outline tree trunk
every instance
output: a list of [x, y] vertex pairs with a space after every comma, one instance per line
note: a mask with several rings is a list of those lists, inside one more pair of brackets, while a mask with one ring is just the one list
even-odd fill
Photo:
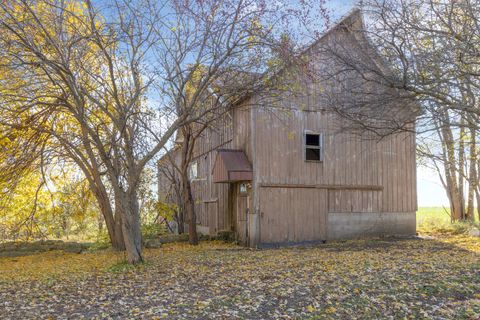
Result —
[[460, 220], [462, 216], [461, 201], [458, 187], [456, 179], [456, 172], [452, 170], [452, 166], [448, 160], [444, 162], [444, 166], [447, 190], [447, 194], [449, 199], [451, 212], [450, 213], [452, 222]]
[[121, 251], [125, 250], [125, 246], [123, 238], [120, 215], [115, 213], [115, 217], [107, 194], [96, 189], [95, 188], [94, 194], [99, 204], [100, 210], [104, 218], [105, 223], [112, 247], [117, 250]]
[[458, 148], [458, 190], [460, 205], [459, 220], [465, 220], [465, 199], [464, 188], [465, 182], [464, 184], [465, 170], [465, 129], [464, 125], [465, 123], [463, 115], [460, 121], [461, 124], [459, 137]]
[[478, 221], [480, 221], [480, 191], [478, 187], [477, 186], [477, 190], [475, 192], [476, 196], [477, 208]]
[[198, 245], [198, 236], [196, 226], [196, 216], [193, 197], [191, 188], [191, 184], [187, 176], [184, 186], [184, 194], [186, 198], [185, 207], [188, 219], [189, 233], [189, 243], [192, 245]]
[[198, 236], [196, 226], [196, 215], [189, 173], [190, 166], [194, 147], [194, 139], [190, 127], [187, 126], [182, 128], [182, 130], [184, 141], [182, 146], [181, 163], [181, 171], [180, 178], [181, 176], [183, 213], [186, 217], [188, 221], [189, 235], [189, 243], [192, 245], [198, 245]]
[[476, 131], [474, 127], [470, 129], [470, 140], [469, 147], [470, 151], [469, 172], [469, 176], [468, 181], [469, 185], [468, 192], [468, 201], [466, 214], [466, 218], [472, 221], [474, 220], [474, 203], [475, 191], [477, 188], [478, 182], [477, 171], [476, 164], [477, 166], [476, 137]]
[[456, 175], [455, 148], [453, 136], [448, 115], [445, 115], [444, 121], [441, 125], [441, 129], [442, 147], [443, 151], [442, 156], [443, 157], [442, 161], [444, 165], [446, 185], [447, 185], [447, 194], [449, 198], [451, 213], [451, 221], [457, 221], [461, 219], [463, 215], [462, 210], [462, 203], [457, 182]]
[[119, 251], [123, 251], [126, 250], [125, 242], [124, 241], [123, 230], [122, 215], [117, 208], [120, 206], [116, 205], [114, 221], [114, 242], [112, 242], [112, 244], [113, 248]]
[[100, 214], [102, 213], [98, 213], [97, 216], [97, 220], [98, 232], [100, 235], [103, 231], [103, 226], [104, 220], [103, 215]]
[[118, 201], [121, 205], [119, 208], [119, 212], [121, 216], [123, 237], [124, 242], [127, 255], [127, 261], [132, 264], [143, 263], [143, 258], [141, 254], [142, 249], [141, 246], [141, 232], [139, 211], [138, 200], [135, 193], [129, 195], [124, 193]]
[[177, 197], [178, 208], [177, 219], [177, 230], [179, 234], [181, 234], [185, 233], [185, 217], [184, 202], [181, 197], [180, 192], [177, 193], [179, 193]]
[[[477, 207], [477, 213], [479, 223], [480, 221], [480, 160], [479, 162], [477, 158], [476, 169], [477, 174], [476, 177], [477, 185], [475, 191]], [[478, 152], [477, 153], [478, 155]]]
[[193, 197], [190, 180], [188, 176], [188, 165], [185, 166], [182, 166], [182, 175], [181, 173], [182, 181], [182, 190], [183, 206], [182, 210], [187, 219], [189, 232], [189, 243], [192, 245], [198, 245], [198, 236], [196, 228], [196, 216]]

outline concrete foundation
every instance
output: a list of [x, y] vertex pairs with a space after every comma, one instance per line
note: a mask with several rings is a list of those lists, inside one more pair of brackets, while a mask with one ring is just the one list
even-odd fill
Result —
[[375, 212], [363, 212], [357, 213], [348, 212], [346, 213], [328, 213], [327, 224], [327, 240], [354, 239], [384, 236], [414, 236], [416, 233], [416, 212], [389, 212], [385, 213]]

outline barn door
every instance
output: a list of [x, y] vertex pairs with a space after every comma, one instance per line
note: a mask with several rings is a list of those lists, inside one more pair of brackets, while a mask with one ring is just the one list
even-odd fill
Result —
[[237, 229], [237, 236], [240, 243], [246, 245], [248, 240], [248, 224], [249, 202], [249, 197], [250, 199], [249, 190], [241, 183], [237, 185], [236, 207]]

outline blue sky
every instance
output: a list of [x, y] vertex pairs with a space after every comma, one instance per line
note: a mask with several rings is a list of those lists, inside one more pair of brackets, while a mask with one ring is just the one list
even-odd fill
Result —
[[349, 11], [358, 1], [352, 0], [331, 0], [327, 2], [327, 4], [328, 8], [333, 11], [332, 12], [333, 18], [338, 17], [336, 18], [340, 17]]

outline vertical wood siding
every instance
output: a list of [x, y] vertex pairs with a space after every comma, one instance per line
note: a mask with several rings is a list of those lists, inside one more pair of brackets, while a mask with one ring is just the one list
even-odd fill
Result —
[[[366, 135], [361, 135], [340, 131], [339, 120], [334, 114], [323, 111], [307, 112], [299, 110], [282, 111], [272, 109], [258, 109], [255, 123], [256, 149], [256, 162], [253, 164], [258, 185], [329, 185], [333, 188], [328, 191], [328, 212], [411, 212], [416, 210], [415, 141], [414, 133], [404, 132], [378, 140]], [[324, 162], [305, 162], [304, 157], [303, 135], [306, 130], [324, 133], [325, 139]], [[263, 192], [259, 201], [268, 203], [278, 200]], [[378, 187], [375, 190], [366, 190], [366, 186]], [[359, 190], [355, 190], [355, 186], [363, 186]]]
[[[213, 183], [213, 177], [212, 172], [215, 161], [216, 153], [218, 148], [233, 149], [240, 149], [244, 150], [248, 157], [251, 153], [250, 140], [250, 108], [239, 108], [234, 110], [234, 114], [228, 114], [221, 118], [202, 134], [196, 143], [196, 148], [194, 152], [194, 161], [196, 161], [198, 166], [198, 179], [192, 180], [192, 189], [197, 217], [197, 224], [204, 227], [208, 227], [210, 234], [214, 234], [221, 230], [230, 230], [234, 222], [228, 205], [229, 188], [234, 187], [226, 183]], [[165, 191], [165, 187], [169, 182], [159, 174], [159, 190], [160, 200]]]
[[289, 243], [293, 242], [297, 243], [322, 240], [327, 240], [326, 227], [327, 205], [327, 190], [311, 189], [279, 188], [261, 188], [259, 196], [261, 200], [260, 211], [261, 211], [260, 238], [261, 243], [265, 244], [272, 243]]
[[[322, 89], [319, 85], [304, 81], [303, 87], [310, 91], [301, 98], [288, 95], [274, 98], [277, 102], [268, 106], [240, 107], [222, 119], [197, 142], [195, 158], [198, 162], [200, 179], [194, 182], [194, 194], [199, 224], [210, 227], [210, 232], [230, 228], [237, 220], [229, 214], [228, 195], [234, 191], [228, 184], [213, 184], [211, 172], [217, 148], [228, 148], [244, 150], [253, 167], [254, 177], [252, 189], [251, 216], [248, 223], [249, 235], [254, 243], [295, 242], [326, 240], [328, 231], [326, 227], [329, 213], [389, 213], [414, 212], [417, 206], [416, 183], [415, 134], [406, 132], [388, 136], [378, 141], [368, 134], [360, 135], [347, 132], [345, 122], [334, 113], [323, 110], [318, 93]], [[324, 133], [324, 162], [305, 162], [304, 157], [304, 130]], [[341, 31], [336, 40], [355, 43], [355, 39]], [[320, 70], [330, 67], [319, 58], [314, 67]], [[211, 209], [211, 203], [216, 203], [215, 210]], [[252, 216], [260, 217], [258, 224]], [[233, 215], [237, 210], [230, 208]]]

